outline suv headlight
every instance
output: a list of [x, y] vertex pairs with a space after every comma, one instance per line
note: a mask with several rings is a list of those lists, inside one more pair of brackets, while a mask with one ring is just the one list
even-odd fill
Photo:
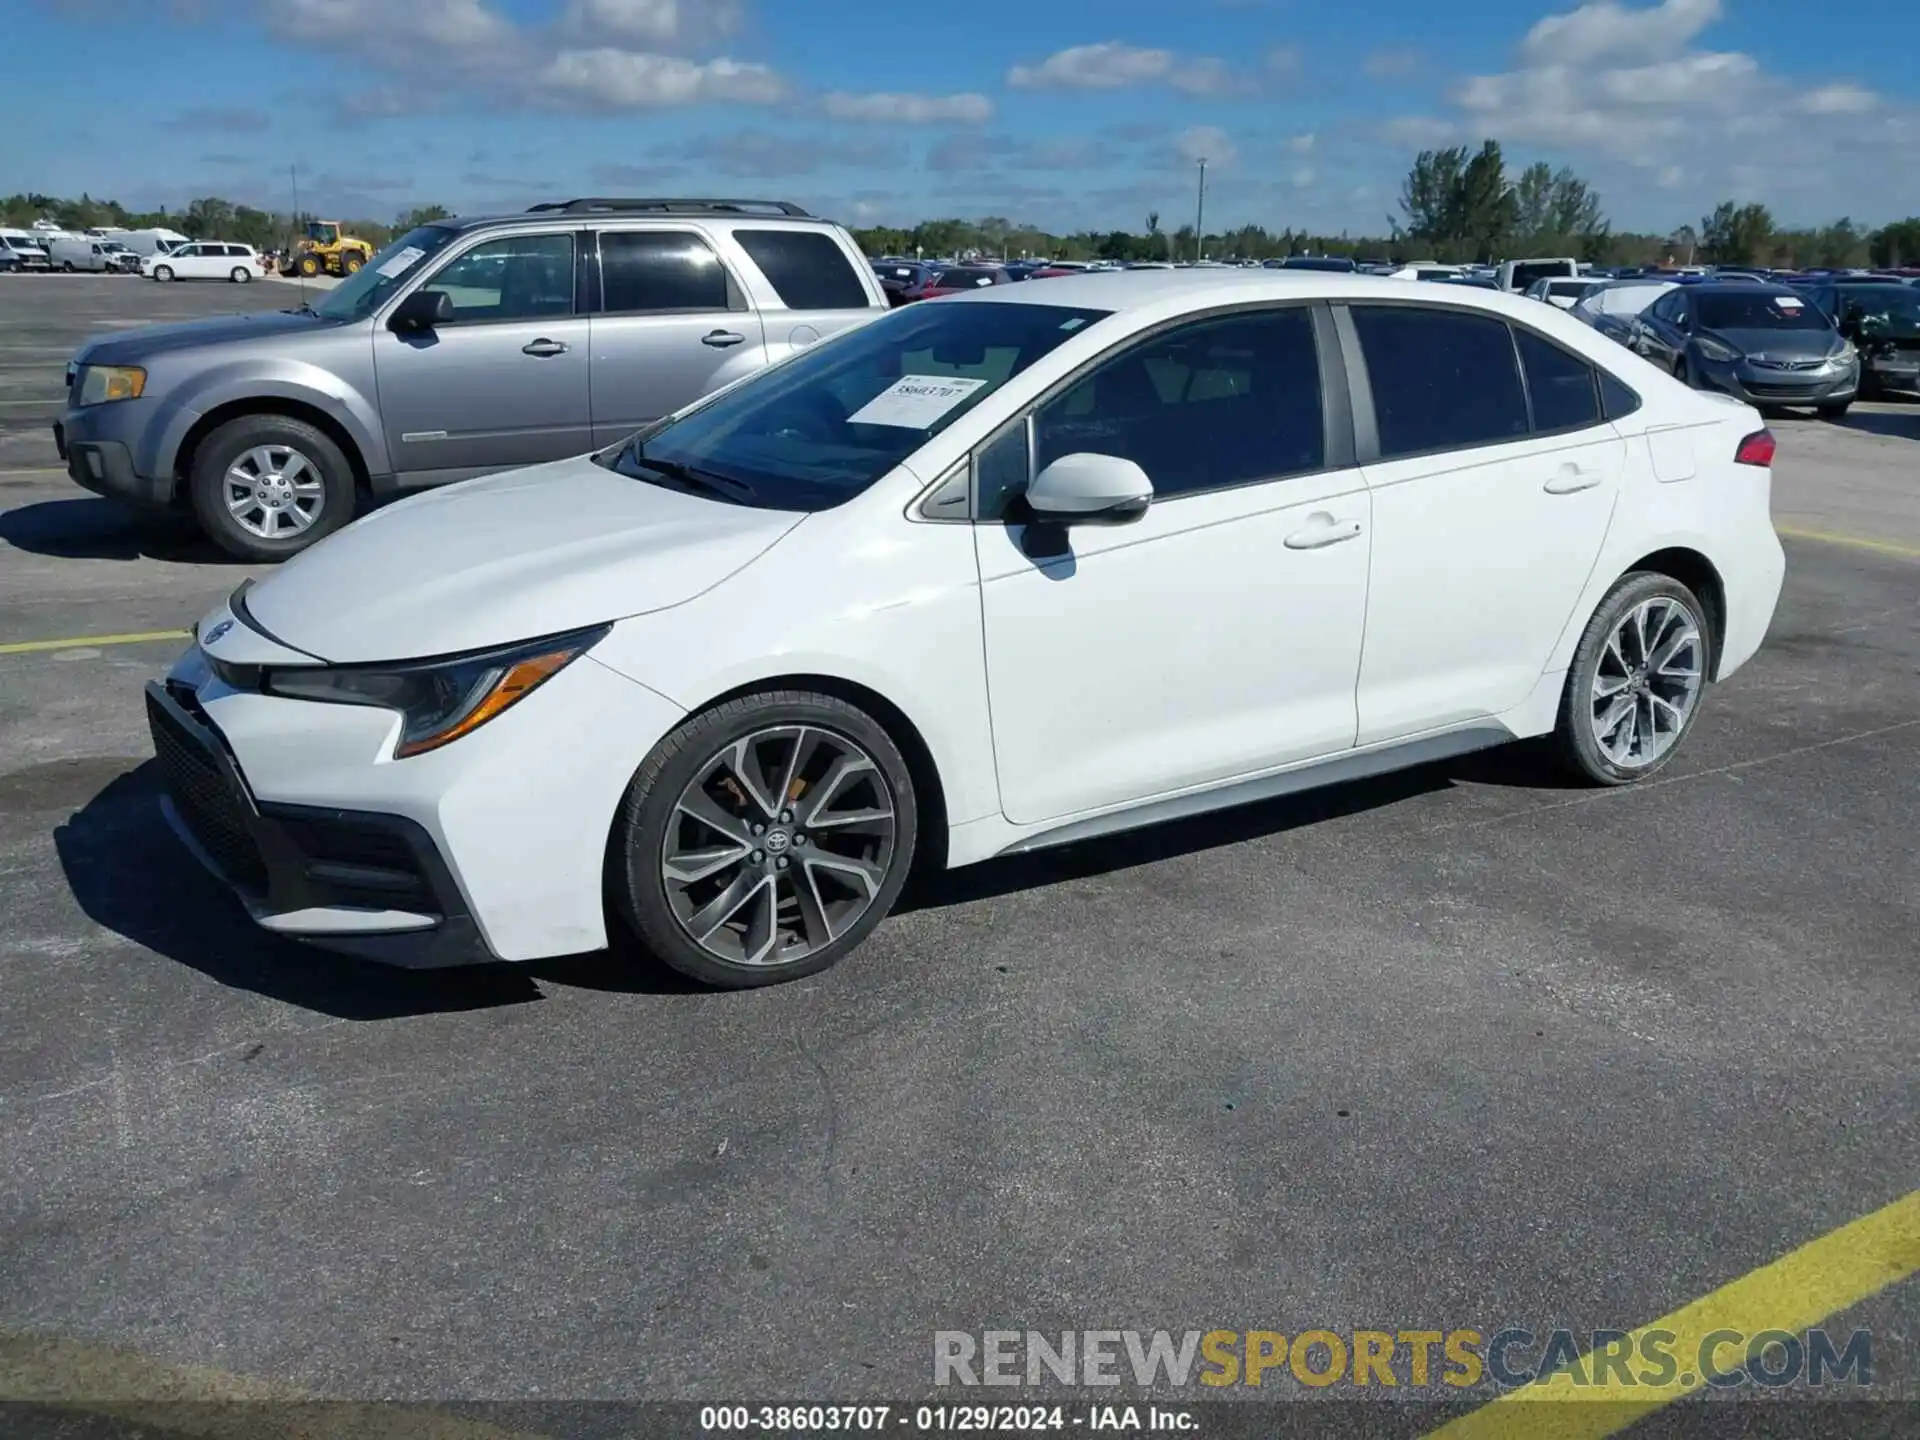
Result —
[[435, 660], [389, 665], [265, 669], [259, 683], [265, 693], [291, 699], [377, 707], [397, 711], [404, 719], [394, 758], [404, 758], [436, 749], [474, 731], [525, 697], [604, 637], [610, 627], [605, 625], [561, 636], [545, 638], [508, 647]]
[[143, 393], [146, 376], [144, 369], [136, 367], [86, 365], [79, 367], [73, 382], [74, 402], [77, 406], [87, 406], [137, 398]]
[[1709, 338], [1698, 338], [1695, 343], [1699, 351], [1705, 358], [1722, 363], [1730, 362], [1738, 358], [1738, 353], [1731, 347], [1719, 341]]

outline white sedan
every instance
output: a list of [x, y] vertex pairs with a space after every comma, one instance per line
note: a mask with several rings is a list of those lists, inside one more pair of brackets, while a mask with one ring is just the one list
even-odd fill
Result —
[[896, 311], [722, 391], [604, 452], [431, 491], [374, 512], [216, 608], [148, 707], [174, 829], [268, 930], [407, 965], [531, 959], [598, 948], [623, 923], [670, 965], [715, 986], [749, 986], [818, 972], [857, 946], [893, 905], [912, 867], [956, 867], [1551, 733], [1570, 768], [1600, 786], [1643, 781], [1673, 759], [1704, 700], [1762, 644], [1783, 580], [1783, 555], [1768, 513], [1773, 441], [1753, 409], [1684, 386], [1556, 309], [1492, 292], [1320, 272], [1133, 272], [1001, 287]]
[[157, 281], [208, 279], [247, 283], [257, 277], [261, 269], [258, 255], [252, 246], [229, 242], [195, 241], [145, 258], [142, 263], [142, 272]]

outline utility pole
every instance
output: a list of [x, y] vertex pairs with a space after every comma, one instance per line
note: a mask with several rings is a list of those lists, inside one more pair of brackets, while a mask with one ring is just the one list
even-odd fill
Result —
[[1198, 159], [1198, 187], [1196, 211], [1196, 246], [1195, 259], [1197, 263], [1204, 258], [1204, 210], [1206, 171], [1208, 161], [1204, 156]]

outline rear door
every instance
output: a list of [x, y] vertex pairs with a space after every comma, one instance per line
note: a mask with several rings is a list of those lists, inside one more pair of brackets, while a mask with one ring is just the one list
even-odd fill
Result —
[[588, 320], [576, 302], [576, 233], [561, 229], [521, 232], [484, 240], [453, 255], [419, 287], [444, 292], [454, 305], [454, 319], [427, 332], [400, 334], [381, 326], [372, 337], [381, 413], [394, 469], [401, 486], [441, 483], [486, 471], [562, 458], [592, 449], [588, 388]]
[[1597, 374], [1588, 362], [1536, 333], [1487, 313], [1430, 306], [1380, 304], [1351, 306], [1345, 330], [1351, 367], [1366, 379], [1372, 424], [1361, 423], [1356, 441], [1373, 501], [1373, 542], [1365, 646], [1357, 694], [1358, 744], [1365, 745], [1494, 716], [1531, 696], [1592, 571], [1607, 533], [1626, 461], [1626, 446], [1602, 414]]
[[739, 280], [701, 229], [667, 224], [632, 224], [599, 230], [589, 290], [595, 300], [589, 328], [591, 359], [589, 389], [594, 445], [611, 444], [767, 363], [765, 335]]

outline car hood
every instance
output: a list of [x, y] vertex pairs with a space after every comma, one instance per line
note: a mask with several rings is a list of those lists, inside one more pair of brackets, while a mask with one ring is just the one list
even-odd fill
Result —
[[1773, 359], [1819, 359], [1832, 354], [1838, 346], [1834, 332], [1815, 330], [1789, 330], [1759, 327], [1755, 328], [1733, 328], [1701, 333], [1709, 338], [1719, 339], [1743, 355], [1762, 356]]
[[580, 457], [431, 490], [376, 511], [297, 556], [247, 592], [246, 610], [256, 625], [287, 646], [333, 663], [385, 661], [453, 654], [577, 629], [682, 604], [738, 572], [802, 522], [804, 515], [714, 501], [622, 476]]
[[81, 363], [98, 364], [136, 363], [159, 354], [236, 341], [288, 336], [317, 329], [334, 329], [343, 323], [300, 312], [287, 311], [237, 315], [142, 327], [93, 339], [75, 356]]

